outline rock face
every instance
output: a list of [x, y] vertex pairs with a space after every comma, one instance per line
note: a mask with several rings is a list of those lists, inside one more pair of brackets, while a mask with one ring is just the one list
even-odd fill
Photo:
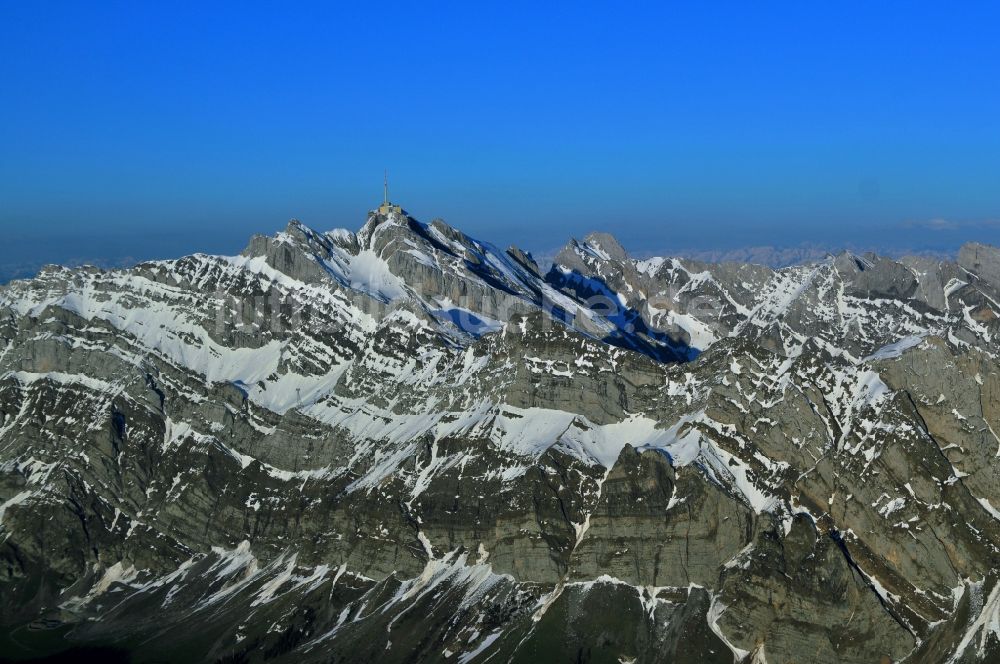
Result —
[[371, 214], [361, 230], [319, 233], [295, 221], [274, 237], [255, 237], [239, 257], [198, 255], [119, 270], [45, 268], [36, 278], [0, 287], [0, 657], [32, 657], [78, 647], [119, 648], [137, 661], [259, 661], [916, 662], [992, 662], [1000, 656], [1000, 370], [997, 363], [999, 251], [982, 245], [964, 247], [957, 263], [847, 255], [779, 270], [747, 264], [632, 258], [605, 233], [570, 242], [547, 273], [517, 247], [502, 252], [438, 221], [426, 225], [396, 211]]

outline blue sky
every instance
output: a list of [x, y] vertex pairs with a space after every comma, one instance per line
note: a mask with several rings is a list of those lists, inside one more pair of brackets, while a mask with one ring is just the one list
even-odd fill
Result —
[[253, 232], [273, 233], [293, 216], [316, 228], [357, 227], [380, 198], [382, 170], [388, 167], [394, 199], [423, 221], [437, 216], [483, 239], [544, 251], [591, 230], [610, 230], [636, 253], [759, 245], [867, 246], [952, 250], [969, 238], [1000, 244], [1000, 46], [995, 34], [1000, 12], [988, 3], [931, 7], [915, 3], [610, 3], [582, 8], [579, 3], [212, 3], [78, 3], [37, 1], [0, 4], [0, 228], [0, 264], [96, 259], [167, 257], [195, 251], [238, 253]]

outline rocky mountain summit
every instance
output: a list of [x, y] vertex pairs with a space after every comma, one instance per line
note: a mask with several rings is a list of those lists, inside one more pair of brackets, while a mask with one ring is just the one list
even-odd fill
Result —
[[191, 256], [118, 270], [46, 268], [35, 278], [0, 287], [0, 655], [23, 658], [84, 646], [116, 647], [138, 661], [439, 662], [1000, 662], [1000, 304], [1000, 249], [967, 244], [955, 262], [845, 254], [790, 268], [630, 256], [610, 234], [569, 242], [546, 272], [517, 247], [503, 251], [436, 220], [426, 225], [397, 210], [371, 213], [360, 231], [318, 232], [294, 221], [274, 237], [255, 236], [241, 256]]

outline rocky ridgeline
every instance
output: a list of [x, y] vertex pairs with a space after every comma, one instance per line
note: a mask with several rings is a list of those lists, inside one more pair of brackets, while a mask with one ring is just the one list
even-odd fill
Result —
[[2, 654], [39, 656], [66, 644], [117, 647], [139, 660], [350, 661], [991, 662], [1000, 658], [1000, 381], [994, 337], [1000, 330], [1000, 250], [966, 245], [956, 263], [845, 254], [781, 270], [746, 264], [631, 258], [613, 238], [600, 233], [566, 246], [547, 273], [516, 247], [503, 252], [436, 221], [426, 226], [402, 214], [371, 214], [361, 231], [318, 233], [296, 222], [274, 237], [255, 237], [240, 257], [198, 255], [112, 271], [54, 268], [0, 289], [0, 517]]

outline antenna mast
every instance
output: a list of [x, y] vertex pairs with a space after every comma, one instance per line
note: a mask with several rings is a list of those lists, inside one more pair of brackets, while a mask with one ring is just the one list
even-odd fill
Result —
[[387, 172], [387, 168], [384, 174], [384, 205], [389, 205], [388, 193]]

